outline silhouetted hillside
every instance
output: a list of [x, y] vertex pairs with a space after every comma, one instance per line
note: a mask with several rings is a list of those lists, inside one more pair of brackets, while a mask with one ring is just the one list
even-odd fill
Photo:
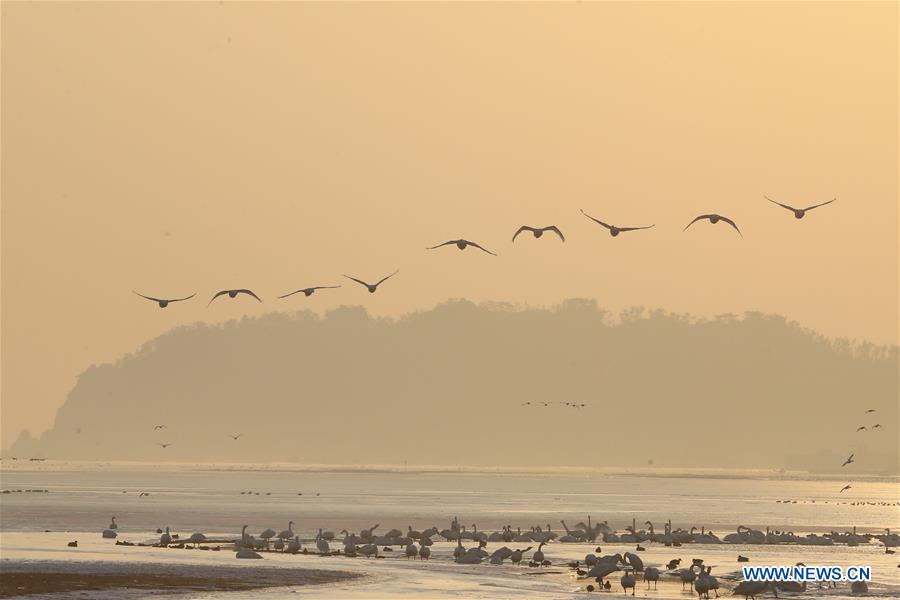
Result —
[[[361, 307], [345, 307], [319, 317], [312, 313], [272, 314], [220, 326], [196, 325], [167, 332], [116, 363], [92, 367], [81, 376], [58, 413], [53, 429], [34, 440], [24, 431], [12, 453], [74, 459], [284, 460], [317, 463], [375, 463], [627, 466], [631, 465], [682, 466], [766, 467], [835, 471], [849, 451], [857, 453], [856, 472], [898, 472], [898, 349], [832, 342], [779, 317], [754, 313], [703, 320], [635, 308], [614, 321], [591, 301], [571, 300], [553, 309], [525, 309], [454, 301], [396, 320], [372, 318]], [[586, 403], [587, 408], [521, 406], [530, 401]], [[881, 422], [882, 429], [856, 433], [857, 425]], [[164, 450], [155, 442], [174, 442]], [[244, 434], [235, 442], [228, 434]]]

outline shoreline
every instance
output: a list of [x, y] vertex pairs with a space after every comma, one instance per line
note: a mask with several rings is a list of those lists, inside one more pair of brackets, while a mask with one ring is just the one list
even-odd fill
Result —
[[[664, 478], [679, 478], [688, 476], [706, 479], [728, 479], [842, 481], [846, 474], [785, 469], [699, 467], [651, 467], [647, 466], [623, 467], [551, 466], [538, 467], [488, 466], [484, 465], [396, 464], [335, 464], [275, 462], [149, 461], [85, 460], [63, 460], [43, 459], [33, 461], [21, 458], [15, 461], [4, 458], [0, 464], [0, 472], [19, 473], [101, 471], [153, 471], [163, 467], [174, 471], [193, 472], [242, 472], [350, 474], [444, 474], [538, 476], [606, 476]], [[900, 473], [855, 473], [858, 480], [892, 483], [900, 481]]]
[[4, 559], [0, 563], [0, 598], [23, 597], [36, 594], [82, 594], [86, 592], [115, 593], [115, 597], [122, 597], [130, 593], [162, 592], [167, 593], [250, 591], [267, 588], [306, 586], [345, 583], [365, 576], [347, 571], [290, 567], [286, 568], [223, 566], [162, 563], [115, 562], [103, 561], [96, 562], [80, 561], [76, 565], [71, 562], [45, 560], [37, 561]]

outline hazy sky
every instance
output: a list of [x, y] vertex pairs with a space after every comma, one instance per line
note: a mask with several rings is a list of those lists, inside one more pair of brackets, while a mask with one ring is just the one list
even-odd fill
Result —
[[[544, 305], [572, 297], [593, 297], [614, 311], [636, 304], [701, 315], [756, 310], [781, 313], [827, 335], [898, 343], [898, 5], [894, 3], [498, 4], [2, 3], [2, 436], [47, 428], [78, 374], [92, 363], [111, 361], [174, 326], [200, 320], [217, 322], [270, 311], [360, 303], [376, 314], [401, 314], [455, 297]], [[558, 225], [568, 236], [565, 245], [552, 238], [509, 240], [521, 223]], [[619, 225], [657, 224], [655, 229], [612, 237], [578, 213], [579, 208]], [[746, 237], [720, 224], [681, 229], [695, 215], [713, 210], [735, 218]], [[501, 256], [447, 248], [429, 253], [423, 248], [458, 236], [478, 241]], [[227, 287], [251, 287], [265, 299], [261, 305], [246, 297], [205, 306], [214, 291]], [[798, 207], [838, 198], [800, 221], [764, 200], [763, 193]], [[399, 268], [400, 274], [374, 295], [340, 277], [343, 272], [374, 280]], [[133, 289], [153, 296], [199, 295], [163, 311], [131, 294]], [[299, 287], [339, 283], [343, 289], [280, 301], [273, 297]]]

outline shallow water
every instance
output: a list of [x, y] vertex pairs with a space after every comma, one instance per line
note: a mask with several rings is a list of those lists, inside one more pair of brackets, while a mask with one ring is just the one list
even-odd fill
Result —
[[[525, 529], [538, 524], [562, 532], [560, 521], [605, 520], [620, 533], [634, 518], [640, 529], [650, 519], [659, 531], [669, 518], [674, 528], [706, 527], [722, 537], [740, 525], [797, 532], [846, 530], [856, 526], [859, 532], [881, 533], [885, 527], [900, 529], [900, 508], [895, 504], [900, 498], [898, 480], [873, 478], [854, 482], [853, 495], [838, 493], [845, 481], [800, 475], [756, 472], [706, 472], [567, 470], [548, 472], [399, 468], [311, 468], [292, 465], [155, 465], [51, 463], [9, 465], [4, 460], [0, 490], [48, 489], [48, 493], [18, 492], [0, 495], [0, 553], [4, 561], [63, 561], [74, 566], [79, 561], [116, 561], [128, 564], [178, 561], [190, 564], [243, 564], [232, 553], [117, 546], [99, 535], [115, 514], [121, 538], [141, 543], [156, 538], [155, 529], [167, 526], [187, 537], [192, 531], [235, 538], [245, 523], [254, 534], [269, 526], [279, 532], [292, 520], [300, 537], [310, 540], [319, 528], [354, 531], [380, 523], [380, 530], [447, 526], [455, 514], [462, 523], [490, 532], [507, 524]], [[567, 568], [554, 567], [549, 574], [535, 575], [533, 569], [486, 565], [460, 566], [450, 561], [453, 543], [438, 542], [431, 562], [406, 561], [400, 549], [382, 560], [267, 554], [265, 561], [252, 561], [248, 568], [303, 566], [361, 571], [372, 576], [364, 581], [310, 588], [251, 592], [276, 597], [297, 591], [305, 597], [385, 598], [390, 597], [444, 598], [458, 594], [468, 597], [495, 598], [520, 597], [549, 598], [583, 594], [585, 582], [577, 582]], [[703, 557], [727, 587], [738, 569], [737, 553], [750, 556], [753, 564], [865, 564], [874, 567], [873, 595], [900, 596], [899, 555], [888, 555], [875, 543], [858, 547], [687, 545], [675, 549], [645, 542], [644, 564], [662, 565], [672, 558]], [[554, 563], [581, 559], [597, 545], [552, 543], [543, 549]], [[667, 581], [648, 593], [639, 582], [637, 594], [669, 598], [691, 597], [679, 584]], [[633, 544], [602, 544], [604, 554], [634, 550]], [[836, 590], [811, 590], [804, 595], [846, 596], [846, 584]], [[249, 598], [251, 593], [229, 592], [227, 598]], [[65, 547], [72, 538], [80, 540], [77, 550]], [[222, 592], [190, 597], [226, 597]], [[528, 546], [510, 542], [512, 548]]]

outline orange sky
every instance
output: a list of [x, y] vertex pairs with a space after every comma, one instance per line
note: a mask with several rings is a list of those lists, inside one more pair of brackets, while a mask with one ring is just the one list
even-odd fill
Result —
[[[199, 321], [217, 322], [265, 312], [361, 303], [374, 313], [396, 315], [457, 297], [545, 305], [571, 297], [592, 297], [615, 311], [638, 304], [701, 315], [758, 310], [783, 314], [826, 335], [898, 343], [898, 5], [894, 3], [496, 4], [2, 3], [2, 443], [24, 427], [46, 429], [77, 375], [92, 363], [111, 361], [172, 326]], [[273, 296], [307, 285], [341, 283], [341, 273], [376, 279], [400, 267], [401, 273], [374, 296], [352, 284], [307, 298], [276, 301]], [[612, 238], [579, 214], [579, 208], [619, 225], [657, 224], [655, 229]], [[734, 217], [746, 236], [707, 223], [680, 232], [693, 215], [713, 210]], [[510, 238], [521, 223], [559, 225], [569, 240]], [[261, 306], [250, 300], [205, 304], [216, 289], [247, 286], [264, 297]], [[449, 248], [427, 253], [423, 247], [464, 236], [498, 252], [499, 257]], [[762, 199], [764, 194], [798, 206], [839, 198], [800, 221]], [[198, 292], [198, 299], [161, 311], [130, 292], [173, 296]]]

